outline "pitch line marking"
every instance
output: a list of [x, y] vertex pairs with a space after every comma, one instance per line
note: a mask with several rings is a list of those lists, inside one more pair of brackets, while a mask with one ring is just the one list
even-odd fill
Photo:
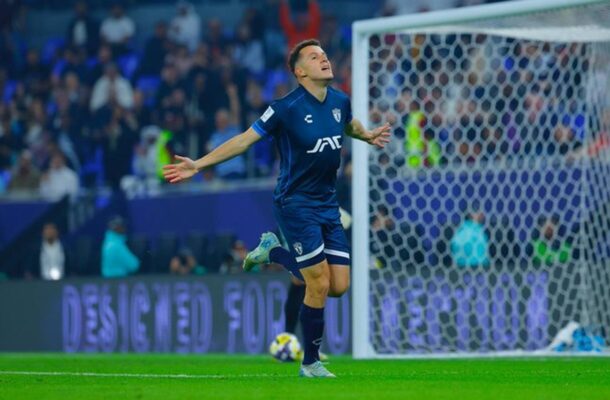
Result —
[[297, 374], [286, 375], [288, 374], [239, 374], [217, 375], [211, 374], [203, 375], [181, 374], [146, 374], [124, 373], [110, 373], [55, 371], [0, 371], [0, 375], [44, 376], [63, 376], [86, 377], [117, 378], [133, 378], [156, 379], [219, 379], [244, 378], [276, 378], [293, 377]]

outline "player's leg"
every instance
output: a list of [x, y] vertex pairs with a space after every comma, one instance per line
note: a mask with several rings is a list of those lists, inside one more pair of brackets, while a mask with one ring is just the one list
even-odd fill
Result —
[[291, 275], [290, 279], [291, 281], [286, 301], [284, 306], [285, 324], [285, 332], [296, 334], [296, 327], [299, 317], [299, 311], [304, 299], [305, 291], [305, 283]]
[[307, 377], [334, 377], [319, 361], [319, 349], [322, 339], [324, 328], [324, 307], [328, 291], [330, 277], [328, 264], [325, 259], [324, 246], [321, 227], [317, 217], [317, 209], [302, 203], [276, 204], [274, 206], [274, 212], [279, 226], [286, 239], [289, 250], [296, 264], [296, 269], [293, 274], [302, 276], [306, 285], [304, 300], [302, 304], [299, 318], [303, 332], [304, 344], [304, 358], [299, 375]]
[[340, 297], [349, 289], [350, 285], [350, 270], [349, 265], [334, 264], [330, 264], [329, 267], [330, 272], [330, 276], [329, 297]]
[[350, 284], [350, 258], [349, 247], [345, 232], [340, 220], [338, 210], [328, 210], [325, 214], [326, 220], [322, 227], [322, 231], [324, 238], [325, 248], [324, 253], [329, 264], [330, 278], [329, 297], [339, 297], [345, 293], [349, 288]]
[[301, 308], [300, 319], [302, 325], [304, 341], [304, 355], [299, 375], [303, 377], [335, 377], [321, 363], [319, 357], [319, 351], [323, 336], [324, 328], [324, 309], [328, 293], [330, 282], [330, 271], [329, 266], [326, 260], [322, 261], [310, 266], [306, 266], [300, 270], [305, 280], [306, 287], [304, 300]]

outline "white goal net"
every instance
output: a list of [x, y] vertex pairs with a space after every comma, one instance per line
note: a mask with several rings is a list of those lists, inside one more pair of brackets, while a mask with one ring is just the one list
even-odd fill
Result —
[[357, 22], [354, 26], [353, 71], [353, 114], [371, 127], [390, 121], [393, 133], [392, 143], [382, 151], [354, 142], [353, 164], [354, 350], [355, 357], [473, 354], [545, 350], [559, 330], [572, 321], [601, 330], [610, 328], [610, 1], [542, 1], [532, 0], [473, 7], [440, 12]]

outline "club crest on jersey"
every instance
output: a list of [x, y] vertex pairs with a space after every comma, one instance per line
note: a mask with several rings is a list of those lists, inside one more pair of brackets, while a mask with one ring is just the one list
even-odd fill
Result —
[[321, 138], [317, 140], [316, 144], [313, 149], [307, 151], [307, 153], [320, 153], [324, 150], [327, 145], [333, 150], [341, 149], [341, 145], [339, 141], [342, 135], [335, 135], [337, 136], [327, 137]]
[[302, 244], [299, 242], [297, 242], [293, 244], [293, 246], [295, 250], [299, 256], [302, 255], [303, 251]]
[[335, 120], [339, 123], [341, 120], [341, 110], [337, 108], [334, 108], [332, 111], [333, 116]]

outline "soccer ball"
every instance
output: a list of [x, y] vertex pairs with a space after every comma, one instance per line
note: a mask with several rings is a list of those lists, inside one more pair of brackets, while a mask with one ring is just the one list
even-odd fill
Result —
[[270, 343], [269, 350], [270, 354], [276, 359], [283, 362], [291, 362], [297, 360], [299, 360], [302, 355], [301, 346], [297, 337], [290, 333], [284, 332], [277, 335], [275, 339]]

